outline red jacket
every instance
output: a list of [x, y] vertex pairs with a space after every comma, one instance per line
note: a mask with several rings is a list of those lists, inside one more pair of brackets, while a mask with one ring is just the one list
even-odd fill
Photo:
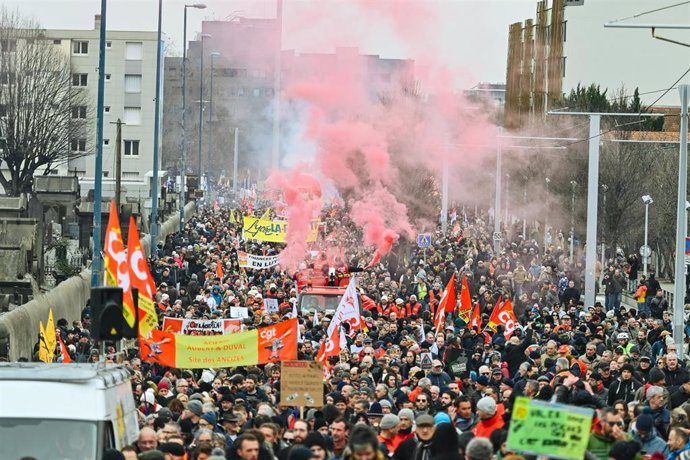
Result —
[[421, 304], [418, 302], [414, 304], [412, 304], [408, 302], [405, 307], [406, 312], [406, 316], [419, 315], [421, 308]]
[[479, 421], [472, 430], [476, 437], [482, 437], [489, 438], [492, 432], [498, 429], [503, 428], [504, 424], [503, 418], [501, 416], [498, 412], [492, 417], [488, 419], [484, 419]]

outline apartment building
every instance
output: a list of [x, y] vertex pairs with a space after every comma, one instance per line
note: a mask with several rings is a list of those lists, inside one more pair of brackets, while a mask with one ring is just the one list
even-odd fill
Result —
[[[103, 156], [103, 197], [114, 196], [115, 176], [117, 120], [122, 120], [121, 166], [122, 174], [122, 189], [129, 198], [139, 199], [150, 209], [150, 188], [153, 166], [153, 155], [157, 36], [156, 32], [128, 31], [107, 31], [106, 38]], [[95, 155], [79, 156], [85, 152], [96, 152], [96, 105], [98, 93], [98, 77], [100, 16], [96, 15], [93, 30], [45, 30], [45, 37], [68, 56], [72, 72], [72, 90], [77, 91], [87, 91], [93, 104], [92, 110], [88, 111], [83, 107], [72, 107], [72, 118], [90, 123], [89, 138], [71, 139], [71, 151], [77, 155], [64, 164], [57, 167], [52, 173], [56, 175], [75, 175], [79, 178], [82, 194], [87, 195], [94, 187]]]

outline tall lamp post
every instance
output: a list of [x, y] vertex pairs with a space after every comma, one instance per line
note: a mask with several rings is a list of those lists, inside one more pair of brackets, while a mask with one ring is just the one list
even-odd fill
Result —
[[644, 239], [644, 247], [642, 251], [643, 261], [643, 272], [646, 278], [648, 275], [648, 258], [651, 252], [648, 245], [648, 227], [649, 207], [654, 201], [650, 195], [643, 195], [642, 200], [645, 205], [645, 216]]
[[157, 33], [157, 56], [155, 100], [154, 127], [153, 175], [151, 195], [152, 199], [152, 207], [150, 229], [150, 255], [155, 258], [157, 256], [158, 218], [158, 194], [160, 185], [159, 178], [159, 150], [160, 128], [160, 108], [161, 66], [162, 44], [162, 0], [159, 0], [158, 22]]
[[527, 241], [526, 225], [527, 211], [527, 191], [529, 178], [527, 176], [523, 176], [523, 233], [523, 241]]
[[[546, 212], [544, 217], [545, 221], [544, 222], [544, 253], [545, 255], [547, 249], [548, 249], [549, 244], [548, 237], [548, 212]], [[549, 197], [549, 186], [551, 181], [550, 178], [546, 177], [545, 179], [546, 189], [546, 194], [547, 200]]]
[[208, 130], [209, 130], [208, 137], [207, 168], [206, 166], [206, 199], [207, 203], [210, 203], [210, 185], [212, 157], [212, 147], [213, 131], [212, 127], [213, 107], [213, 88], [214, 66], [215, 57], [221, 56], [219, 52], [210, 52], [211, 63], [210, 70], [209, 105]]
[[186, 35], [187, 29], [187, 8], [205, 9], [206, 5], [202, 3], [186, 4], [184, 8], [183, 42], [182, 77], [182, 126], [180, 166], [180, 201], [179, 199], [180, 208], [179, 231], [182, 232], [185, 224], [184, 217], [185, 200], [184, 197], [185, 191], [186, 159], [186, 150], [187, 146], [186, 139], [186, 90], [187, 74], [186, 70], [187, 52], [186, 53], [187, 45]]
[[200, 79], [199, 94], [199, 119], [198, 142], [198, 177], [199, 185], [201, 185], [202, 171], [202, 149], [203, 127], [203, 106], [204, 100], [203, 96], [204, 62], [204, 39], [212, 36], [209, 34], [201, 34], [200, 39]]
[[569, 256], [571, 265], [574, 267], [574, 259], [573, 261], [574, 253], [574, 225], [575, 203], [575, 195], [577, 184], [577, 182], [573, 180], [570, 183], [572, 189], [571, 194], [571, 217], [570, 240], [570, 249]]

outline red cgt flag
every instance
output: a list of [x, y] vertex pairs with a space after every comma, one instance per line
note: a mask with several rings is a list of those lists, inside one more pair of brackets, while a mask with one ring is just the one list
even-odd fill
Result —
[[111, 201], [108, 226], [106, 232], [105, 239], [104, 252], [105, 286], [121, 287], [123, 291], [123, 315], [127, 324], [131, 327], [135, 327], [135, 315], [134, 306], [131, 288], [130, 271], [128, 265], [128, 258], [124, 246], [118, 214], [114, 201]]
[[472, 311], [472, 301], [468, 285], [467, 277], [468, 276], [464, 275], [462, 280], [459, 310], [459, 317], [463, 319], [466, 323], [467, 322]]
[[138, 289], [139, 294], [138, 298], [139, 334], [146, 336], [155, 328], [158, 326], [158, 320], [154, 298], [155, 294], [155, 284], [151, 275], [145, 255], [141, 244], [134, 217], [130, 215], [130, 221], [128, 237], [128, 248], [127, 259], [129, 267], [129, 277], [131, 282], [131, 286]]

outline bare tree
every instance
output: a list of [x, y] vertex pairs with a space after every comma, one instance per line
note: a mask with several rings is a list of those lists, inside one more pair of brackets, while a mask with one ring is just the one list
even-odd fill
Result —
[[51, 169], [71, 159], [90, 153], [89, 116], [92, 111], [86, 88], [77, 88], [81, 83], [79, 75], [72, 75], [68, 57], [52, 40], [47, 40], [43, 32], [33, 21], [24, 19], [16, 13], [3, 8], [0, 12], [0, 136], [4, 138], [0, 157], [6, 169], [0, 170], [0, 184], [4, 187], [6, 195], [15, 196], [31, 190], [34, 174], [48, 175]]

